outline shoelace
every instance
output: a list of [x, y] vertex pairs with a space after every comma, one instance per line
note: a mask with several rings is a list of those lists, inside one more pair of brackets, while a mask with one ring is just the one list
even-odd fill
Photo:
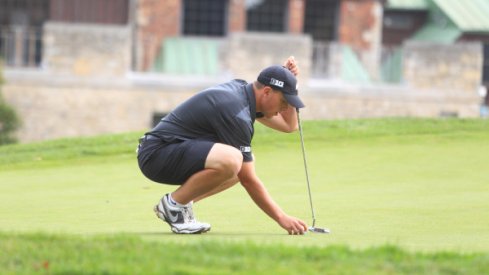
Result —
[[194, 219], [193, 211], [191, 207], [183, 207], [182, 212], [184, 217], [184, 221], [187, 222], [196, 222], [195, 217]]

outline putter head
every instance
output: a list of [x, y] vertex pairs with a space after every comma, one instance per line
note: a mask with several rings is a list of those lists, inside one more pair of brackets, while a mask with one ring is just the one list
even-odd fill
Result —
[[326, 228], [313, 227], [309, 227], [309, 229], [307, 229], [311, 232], [318, 233], [329, 234], [330, 232], [330, 230]]

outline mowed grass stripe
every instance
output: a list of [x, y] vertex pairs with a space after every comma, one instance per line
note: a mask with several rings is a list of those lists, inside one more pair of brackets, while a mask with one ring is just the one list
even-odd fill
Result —
[[[41, 143], [0, 147], [0, 230], [10, 232], [44, 232], [74, 234], [128, 233], [149, 241], [172, 242], [191, 245], [206, 241], [249, 242], [302, 247], [313, 246], [347, 245], [355, 250], [391, 244], [412, 251], [432, 251], [447, 250], [458, 252], [488, 251], [489, 227], [489, 195], [487, 191], [488, 174], [484, 173], [489, 150], [489, 122], [482, 120], [437, 120], [383, 119], [348, 121], [304, 121], [304, 131], [314, 203], [319, 226], [330, 227], [332, 235], [289, 236], [255, 206], [244, 190], [239, 186], [195, 205], [197, 217], [212, 224], [212, 231], [202, 236], [178, 236], [171, 234], [167, 225], [156, 219], [151, 209], [161, 195], [172, 190], [172, 187], [153, 183], [143, 177], [137, 167], [134, 150], [139, 133], [89, 138], [66, 139]], [[254, 143], [257, 171], [272, 195], [288, 213], [302, 218], [310, 223], [310, 212], [298, 134], [280, 134], [257, 125]]]

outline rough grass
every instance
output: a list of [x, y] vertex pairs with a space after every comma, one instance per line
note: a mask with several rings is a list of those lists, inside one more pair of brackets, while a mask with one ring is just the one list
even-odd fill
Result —
[[30, 274], [34, 273], [49, 274], [212, 274], [485, 274], [489, 268], [489, 258], [487, 254], [474, 253], [461, 255], [453, 252], [421, 253], [408, 253], [394, 246], [385, 246], [360, 250], [353, 250], [345, 246], [315, 247], [299, 247], [280, 245], [261, 245], [254, 243], [235, 243], [206, 241], [190, 244], [184, 244], [172, 242], [156, 243], [144, 241], [132, 235], [101, 236], [89, 237], [36, 234], [19, 235], [13, 234], [0, 234], [0, 248], [4, 256], [0, 256], [0, 264], [2, 268], [2, 274]]

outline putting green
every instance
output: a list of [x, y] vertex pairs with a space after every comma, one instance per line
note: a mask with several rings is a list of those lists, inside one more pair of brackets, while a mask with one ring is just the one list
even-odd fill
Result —
[[[408, 250], [421, 251], [449, 250], [458, 252], [489, 251], [489, 214], [489, 175], [486, 171], [489, 157], [489, 128], [486, 122], [480, 129], [456, 131], [415, 132], [404, 134], [388, 134], [395, 123], [387, 123], [381, 127], [386, 134], [340, 134], [351, 126], [348, 121], [337, 124], [329, 122], [305, 122], [304, 129], [312, 193], [318, 226], [331, 228], [330, 235], [309, 233], [304, 236], [290, 236], [255, 206], [242, 187], [238, 185], [223, 193], [196, 204], [194, 210], [198, 219], [212, 224], [211, 233], [194, 236], [172, 235], [167, 225], [157, 219], [152, 211], [152, 207], [164, 193], [171, 191], [173, 187], [153, 183], [143, 177], [139, 171], [134, 156], [129, 153], [76, 159], [45, 166], [31, 165], [0, 170], [0, 230], [6, 232], [46, 232], [75, 234], [126, 233], [137, 234], [152, 240], [173, 240], [179, 242], [194, 242], [202, 240], [251, 241], [261, 243], [280, 243], [296, 245], [317, 245], [346, 244], [353, 248], [363, 248], [388, 244], [398, 245]], [[287, 213], [312, 222], [298, 134], [284, 135], [274, 134], [259, 128], [254, 146], [257, 172], [274, 198]], [[22, 149], [24, 145], [17, 145], [8, 150]], [[321, 136], [322, 131], [330, 131], [329, 136]], [[352, 133], [360, 133], [360, 125]]]

